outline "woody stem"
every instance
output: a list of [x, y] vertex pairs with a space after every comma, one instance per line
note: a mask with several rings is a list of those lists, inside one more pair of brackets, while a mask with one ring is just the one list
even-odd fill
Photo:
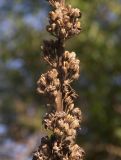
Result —
[[64, 42], [60, 39], [58, 39], [58, 64], [57, 68], [59, 76], [60, 84], [60, 88], [57, 95], [56, 100], [55, 98], [56, 108], [57, 112], [62, 111], [63, 111], [63, 74], [61, 73], [62, 61], [62, 56], [64, 52]]

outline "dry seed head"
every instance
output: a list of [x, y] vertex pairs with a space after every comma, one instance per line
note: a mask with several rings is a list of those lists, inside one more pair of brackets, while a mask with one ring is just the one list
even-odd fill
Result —
[[81, 26], [79, 20], [79, 19], [81, 16], [80, 10], [76, 8], [75, 9], [70, 6], [64, 6], [60, 4], [59, 6], [58, 1], [55, 6], [55, 9], [49, 13], [50, 23], [47, 27], [47, 31], [59, 38], [59, 37], [63, 39], [67, 39], [72, 37], [74, 35], [79, 34], [81, 30]]
[[76, 130], [74, 129], [69, 129], [67, 135], [70, 136], [76, 136]]
[[[71, 82], [79, 77], [79, 65], [80, 61], [76, 58], [76, 53], [74, 52], [65, 51], [64, 46], [64, 40], [68, 39], [75, 35], [79, 34], [81, 30], [81, 25], [79, 19], [81, 16], [80, 10], [76, 8], [72, 8], [70, 4], [67, 7], [64, 0], [48, 0], [53, 9], [49, 14], [49, 24], [47, 27], [48, 32], [49, 32], [57, 38], [57, 40], [44, 41], [44, 44], [42, 48], [44, 56], [44, 60], [53, 68], [45, 74], [42, 74], [37, 83], [38, 85], [38, 92], [46, 95], [50, 100], [50, 105], [55, 107], [52, 112], [49, 113], [44, 117], [43, 122], [45, 128], [51, 130], [53, 133], [51, 137], [46, 137], [41, 139], [41, 144], [38, 150], [34, 155], [33, 160], [74, 160], [82, 160], [83, 152], [79, 146], [75, 144], [75, 140], [77, 131], [76, 131], [80, 126], [81, 116], [81, 112], [79, 108], [74, 108], [74, 99], [77, 98], [77, 95], [70, 85]], [[56, 111], [57, 108], [63, 108], [63, 111], [59, 112], [58, 110]]]
[[75, 128], [73, 129], [78, 128], [79, 128], [80, 124], [79, 120], [75, 119], [70, 125], [70, 128]]

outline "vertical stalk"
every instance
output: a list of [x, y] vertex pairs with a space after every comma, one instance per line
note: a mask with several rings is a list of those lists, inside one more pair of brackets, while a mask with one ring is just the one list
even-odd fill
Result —
[[[55, 100], [56, 104], [57, 112], [63, 111], [63, 86], [62, 88], [63, 84], [62, 75], [60, 68], [62, 67], [62, 56], [64, 53], [64, 49], [63, 45], [64, 47], [64, 42], [60, 39], [58, 37], [57, 43], [58, 41], [58, 52], [57, 50], [58, 58], [58, 63], [57, 68], [59, 76], [60, 84], [60, 91], [59, 89], [58, 94]], [[61, 3], [65, 1], [61, 0]]]
[[47, 31], [53, 35], [56, 40], [51, 40], [45, 41], [42, 48], [43, 50], [44, 58], [49, 65], [51, 65], [51, 69], [46, 73], [41, 75], [37, 83], [39, 88], [37, 89], [40, 94], [44, 94], [49, 100], [50, 104], [47, 105], [52, 107], [49, 113], [47, 113], [43, 120], [44, 127], [52, 131], [52, 136], [47, 136], [42, 138], [41, 143], [37, 151], [34, 153], [33, 160], [83, 160], [84, 150], [75, 143], [77, 130], [78, 128], [79, 130], [82, 117], [80, 109], [74, 106], [74, 100], [77, 96], [77, 95], [71, 86], [71, 82], [79, 78], [79, 60], [76, 56], [76, 53], [74, 52], [65, 51], [65, 47], [64, 45], [66, 40], [80, 33], [81, 29], [79, 19], [81, 16], [80, 10], [76, 8], [72, 8], [71, 5], [65, 5], [65, 0], [48, 0], [51, 6], [52, 6], [52, 10], [49, 14], [49, 24], [47, 27]]

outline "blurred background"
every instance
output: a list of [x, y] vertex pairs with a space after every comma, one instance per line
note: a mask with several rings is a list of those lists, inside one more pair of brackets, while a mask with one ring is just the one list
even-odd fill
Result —
[[[41, 137], [47, 133], [42, 126], [41, 120], [46, 111], [44, 105], [47, 101], [40, 96], [36, 93], [36, 82], [41, 74], [47, 70], [47, 66], [43, 62], [40, 47], [42, 44], [43, 39], [51, 38], [44, 28], [48, 22], [47, 16], [50, 9], [46, 0], [0, 0], [0, 160], [31, 160], [32, 153], [39, 144]], [[81, 128], [78, 133], [77, 142], [85, 149], [86, 155], [85, 160], [121, 160], [121, 0], [67, 0], [67, 2], [81, 9], [83, 15], [81, 21], [83, 30], [80, 35], [71, 39], [66, 43], [66, 47], [71, 51], [75, 51], [81, 61], [81, 74], [78, 82], [73, 83], [73, 86], [79, 95], [80, 96], [75, 104], [81, 108], [83, 115], [83, 120]]]

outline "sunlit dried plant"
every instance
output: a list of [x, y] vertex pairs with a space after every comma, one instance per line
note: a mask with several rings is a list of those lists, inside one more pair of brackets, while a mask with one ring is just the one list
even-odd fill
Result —
[[78, 146], [75, 142], [77, 131], [80, 127], [80, 123], [82, 117], [80, 109], [74, 106], [74, 99], [78, 96], [72, 88], [70, 84], [79, 77], [79, 66], [80, 62], [78, 58], [76, 57], [76, 53], [74, 52], [65, 51], [64, 43], [68, 39], [75, 35], [79, 34], [81, 30], [79, 19], [81, 16], [80, 10], [76, 8], [72, 8], [71, 5], [66, 5], [64, 0], [48, 0], [52, 8], [49, 14], [49, 24], [47, 27], [47, 31], [53, 35], [56, 40], [48, 40], [44, 41], [44, 44], [42, 48], [44, 56], [44, 60], [52, 67], [47, 73], [41, 75], [37, 83], [39, 88], [37, 89], [40, 94], [44, 94], [49, 100], [49, 104], [47, 104], [47, 107], [51, 108], [50, 112], [46, 114], [43, 120], [44, 127], [52, 131], [52, 135], [50, 136], [42, 137], [41, 144], [36, 152], [34, 153], [33, 160], [82, 160], [84, 153], [83, 149]]

